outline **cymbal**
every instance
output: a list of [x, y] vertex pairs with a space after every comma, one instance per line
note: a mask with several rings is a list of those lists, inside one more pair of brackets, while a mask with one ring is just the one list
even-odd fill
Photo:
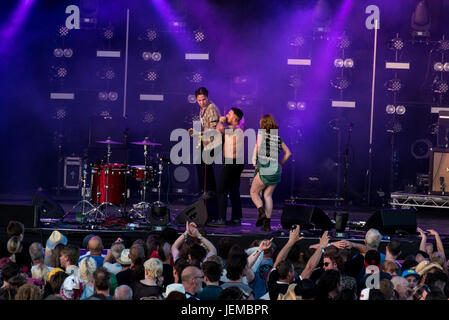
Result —
[[115, 141], [108, 139], [106, 140], [100, 141], [96, 141], [97, 143], [108, 144], [122, 144], [124, 143]]
[[131, 144], [140, 145], [159, 146], [161, 146], [161, 144], [157, 143], [151, 142], [148, 140], [144, 140], [142, 141], [131, 142]]

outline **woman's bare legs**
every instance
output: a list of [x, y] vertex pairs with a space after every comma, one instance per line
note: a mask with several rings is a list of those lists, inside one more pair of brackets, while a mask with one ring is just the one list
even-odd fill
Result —
[[264, 193], [265, 208], [266, 216], [269, 220], [271, 217], [271, 216], [273, 208], [273, 201], [272, 196], [275, 189], [276, 185], [270, 185], [265, 188]]

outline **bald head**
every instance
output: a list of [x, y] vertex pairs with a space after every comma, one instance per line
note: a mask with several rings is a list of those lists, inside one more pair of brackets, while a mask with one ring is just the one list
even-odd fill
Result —
[[190, 266], [186, 267], [182, 272], [181, 276], [181, 280], [186, 292], [187, 292], [194, 295], [202, 290], [202, 282], [204, 278], [203, 272], [202, 271], [199, 267], [190, 265], [192, 266]]
[[133, 296], [133, 292], [131, 288], [127, 285], [121, 285], [116, 288], [114, 295], [114, 300], [132, 300]]
[[101, 238], [99, 236], [95, 236], [91, 238], [88, 243], [88, 250], [89, 250], [91, 254], [98, 254], [102, 252], [103, 248], [103, 246]]

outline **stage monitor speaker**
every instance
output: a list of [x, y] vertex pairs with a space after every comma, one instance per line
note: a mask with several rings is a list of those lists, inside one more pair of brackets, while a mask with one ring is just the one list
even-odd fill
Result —
[[53, 199], [49, 196], [41, 192], [37, 191], [34, 196], [32, 200], [32, 204], [38, 208], [39, 212], [40, 218], [44, 218], [61, 219], [64, 215], [64, 209]]
[[5, 204], [0, 204], [0, 226], [5, 229], [9, 222], [13, 220], [23, 223], [24, 227], [27, 228], [39, 227], [40, 220], [39, 217], [39, 212], [37, 208], [33, 205], [27, 205]]
[[324, 211], [317, 207], [312, 205], [298, 204], [285, 204], [283, 208], [281, 218], [281, 222], [282, 228], [287, 229], [291, 228], [292, 225], [297, 224], [301, 225], [301, 229], [309, 229], [313, 228], [325, 230], [330, 230], [334, 228], [333, 224], [327, 215]]
[[384, 209], [375, 212], [368, 220], [365, 225], [364, 230], [367, 231], [372, 228], [379, 230], [381, 233], [386, 234], [407, 233], [411, 234], [416, 232], [417, 225], [416, 218], [416, 212], [412, 209]]
[[185, 225], [186, 221], [193, 222], [194, 222], [199, 226], [204, 226], [207, 220], [207, 212], [205, 204], [203, 199], [200, 199], [188, 207], [183, 210], [176, 218], [176, 223], [181, 225]]
[[444, 195], [448, 193], [449, 173], [449, 149], [441, 148], [431, 148], [430, 151], [429, 177], [429, 193], [432, 194]]

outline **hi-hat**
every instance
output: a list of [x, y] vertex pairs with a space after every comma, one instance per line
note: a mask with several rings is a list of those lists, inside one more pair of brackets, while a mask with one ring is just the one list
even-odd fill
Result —
[[142, 141], [131, 142], [131, 144], [140, 145], [159, 146], [161, 146], [161, 144], [157, 143], [151, 142], [148, 140], [144, 140]]
[[108, 139], [106, 140], [100, 141], [96, 141], [97, 143], [108, 144], [122, 144], [124, 143], [115, 141]]

